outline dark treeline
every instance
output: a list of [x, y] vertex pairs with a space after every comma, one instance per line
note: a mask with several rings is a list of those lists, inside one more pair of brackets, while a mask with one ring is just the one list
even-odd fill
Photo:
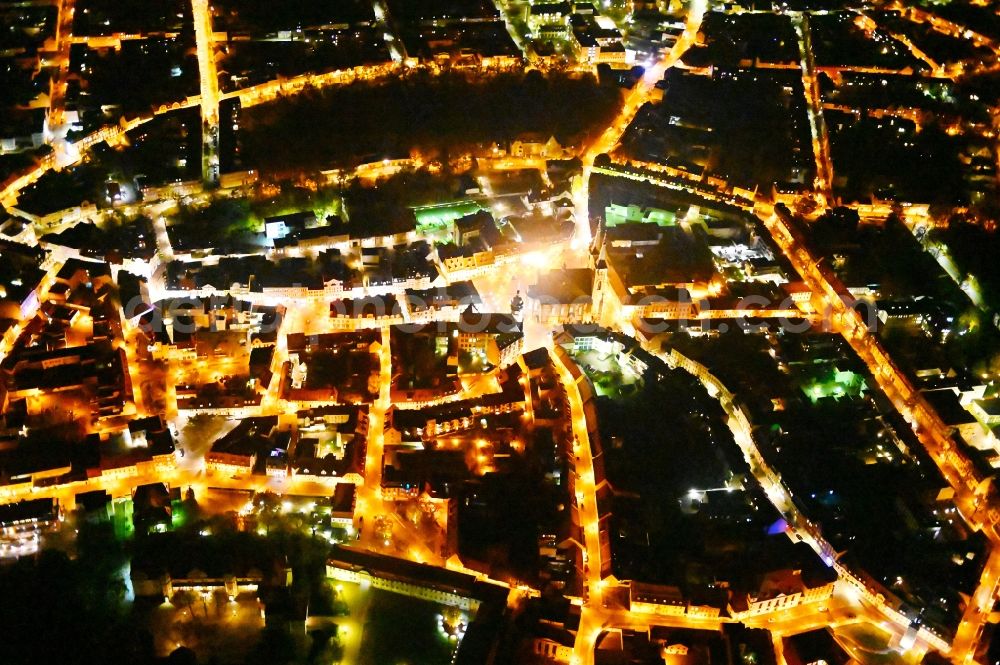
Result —
[[385, 82], [362, 82], [321, 90], [307, 91], [291, 100], [281, 100], [245, 110], [242, 136], [243, 156], [248, 167], [267, 172], [305, 171], [408, 155], [412, 149], [443, 156], [474, 144], [507, 141], [527, 132], [555, 135], [563, 143], [600, 130], [614, 115], [621, 103], [620, 92], [615, 87], [599, 85], [594, 77], [533, 71], [495, 74], [474, 79], [459, 71], [436, 75], [420, 72]]

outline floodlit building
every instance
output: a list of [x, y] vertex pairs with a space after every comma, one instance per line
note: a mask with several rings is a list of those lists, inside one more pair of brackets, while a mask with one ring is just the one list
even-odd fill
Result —
[[478, 307], [483, 302], [478, 292], [471, 281], [460, 281], [436, 288], [420, 290], [408, 289], [404, 294], [403, 298], [407, 310], [412, 318], [432, 317], [437, 318], [450, 318], [457, 317], [470, 306]]
[[594, 272], [591, 268], [553, 270], [540, 275], [537, 283], [527, 289], [528, 315], [538, 322], [548, 325], [590, 321], [592, 317]]
[[506, 588], [478, 581], [475, 577], [443, 568], [412, 562], [402, 559], [336, 545], [327, 562], [327, 577], [341, 581], [369, 585], [375, 588], [458, 608], [474, 613], [478, 611], [483, 604], [500, 602], [505, 604], [508, 591]]
[[544, 2], [531, 5], [528, 10], [528, 26], [533, 33], [544, 27], [560, 26], [564, 31], [568, 30], [570, 13], [572, 13], [572, 6], [570, 2]]
[[700, 226], [689, 228], [643, 223], [625, 223], [606, 230], [596, 264], [593, 300], [594, 319], [603, 325], [619, 325], [621, 321], [630, 321], [638, 317], [683, 318], [696, 315], [694, 304], [700, 297], [718, 290], [721, 285], [707, 240]]
[[566, 150], [553, 135], [546, 137], [536, 134], [525, 134], [510, 143], [510, 156], [520, 158], [532, 158], [555, 159], [565, 156]]
[[1000, 425], [1000, 398], [993, 397], [991, 398], [975, 399], [969, 403], [968, 408], [979, 421], [990, 428]]
[[804, 604], [828, 600], [832, 595], [838, 574], [832, 569], [818, 566], [811, 570], [793, 570], [789, 569], [774, 571], [765, 575], [758, 590], [751, 592], [740, 592], [732, 594], [729, 604], [729, 610], [733, 617], [741, 620], [752, 617], [779, 611]]
[[478, 355], [491, 366], [504, 367], [515, 362], [523, 349], [523, 333], [522, 324], [511, 315], [496, 313], [476, 313], [470, 307], [463, 312], [458, 322], [452, 329], [452, 334], [457, 341], [457, 351]]

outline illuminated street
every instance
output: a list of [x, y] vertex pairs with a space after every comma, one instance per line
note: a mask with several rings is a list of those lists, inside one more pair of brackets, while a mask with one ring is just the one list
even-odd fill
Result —
[[1000, 9], [984, 1], [819, 3], [408, 1], [273, 4], [256, 0], [186, 0], [153, 7], [96, 0], [5, 3], [0, 159], [0, 583], [7, 597], [0, 630], [0, 664], [417, 663], [432, 665], [813, 665], [989, 665], [1000, 660], [1000, 332], [999, 103]]

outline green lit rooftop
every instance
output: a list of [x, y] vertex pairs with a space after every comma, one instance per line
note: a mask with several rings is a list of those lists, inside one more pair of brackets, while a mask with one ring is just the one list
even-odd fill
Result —
[[676, 213], [656, 208], [646, 208], [636, 205], [623, 205], [612, 203], [605, 210], [606, 226], [612, 227], [627, 223], [649, 223], [661, 226], [674, 226], [676, 222]]
[[413, 208], [418, 230], [439, 229], [445, 228], [458, 219], [485, 209], [474, 200], [461, 200]]

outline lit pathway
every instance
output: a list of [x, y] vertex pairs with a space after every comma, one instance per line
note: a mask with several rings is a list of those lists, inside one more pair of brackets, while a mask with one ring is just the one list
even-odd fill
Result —
[[196, 40], [199, 69], [202, 123], [203, 163], [203, 178], [206, 183], [217, 183], [219, 175], [218, 139], [219, 135], [219, 95], [217, 74], [212, 36], [212, 18], [208, 0], [192, 0], [192, 9]]
[[376, 19], [377, 25], [383, 30], [383, 38], [390, 52], [390, 56], [394, 62], [402, 62], [406, 57], [405, 46], [392, 26], [392, 21], [385, 0], [373, 0], [373, 9]]
[[[871, 610], [869, 619], [901, 638], [910, 627], [910, 618], [877, 601], [879, 589], [867, 589], [863, 578], [838, 561], [836, 549], [823, 537], [820, 529], [796, 508], [791, 493], [784, 484], [779, 473], [770, 466], [757, 447], [749, 417], [737, 403], [733, 395], [718, 378], [711, 374], [705, 366], [674, 351], [657, 354], [668, 366], [685, 370], [701, 382], [710, 396], [718, 400], [727, 417], [726, 422], [751, 471], [772, 504], [779, 512], [798, 539], [807, 544], [821, 557], [825, 564], [834, 568], [841, 580], [850, 585], [858, 602], [865, 598], [869, 602], [864, 606]], [[946, 642], [923, 630], [918, 636], [922, 651], [930, 647], [947, 649]], [[816, 621], [816, 609], [807, 610], [808, 618], [792, 617], [788, 625], [789, 632], [803, 632], [808, 628], [800, 628], [803, 621]], [[765, 623], [773, 623], [776, 619], [772, 615]]]
[[582, 159], [586, 166], [592, 165], [597, 155], [611, 152], [642, 105], [651, 100], [657, 83], [662, 79], [666, 71], [674, 66], [695, 40], [708, 5], [708, 0], [692, 0], [687, 16], [685, 29], [671, 49], [655, 63], [646, 69], [643, 76], [628, 94], [620, 112], [601, 135], [584, 153]]
[[53, 74], [50, 86], [50, 100], [48, 122], [49, 131], [55, 134], [64, 135], [65, 105], [65, 97], [68, 81], [70, 58], [70, 48], [73, 42], [72, 31], [75, 9], [75, 0], [59, 0], [57, 7], [57, 17], [55, 33], [56, 54], [55, 59], [56, 70]]
[[812, 291], [814, 300], [830, 314], [831, 321], [865, 363], [882, 390], [912, 427], [918, 439], [937, 466], [943, 478], [955, 491], [954, 504], [971, 528], [983, 531], [993, 550], [968, 610], [959, 626], [951, 653], [952, 661], [958, 663], [969, 662], [973, 659], [983, 628], [997, 595], [1000, 572], [1000, 533], [998, 529], [1000, 514], [991, 500], [993, 496], [988, 490], [989, 485], [980, 479], [971, 461], [952, 443], [949, 430], [919, 392], [891, 359], [875, 335], [870, 332], [858, 312], [848, 306], [854, 300], [828, 267], [822, 266], [803, 244], [800, 232], [786, 219], [776, 214], [767, 214], [766, 206], [760, 206], [759, 216], [778, 245]]
[[580, 526], [584, 535], [584, 601], [574, 652], [574, 662], [589, 665], [594, 662], [594, 648], [602, 627], [608, 623], [608, 616], [603, 607], [603, 584], [601, 576], [602, 565], [595, 480], [591, 446], [580, 389], [565, 361], [566, 356], [549, 341], [549, 350], [554, 366], [567, 396], [574, 439], [573, 450], [576, 460], [575, 473], [577, 480], [575, 501], [578, 506]]
[[368, 433], [365, 455], [364, 483], [358, 487], [355, 508], [355, 528], [361, 531], [360, 536], [366, 541], [373, 540], [376, 518], [387, 513], [381, 494], [381, 485], [384, 445], [385, 415], [390, 406], [391, 372], [390, 330], [387, 325], [380, 328], [381, 336], [379, 355], [379, 396], [369, 409], [368, 422]]
[[990, 614], [997, 596], [1000, 583], [1000, 548], [995, 540], [991, 539], [991, 550], [978, 585], [962, 617], [952, 644], [953, 660], [957, 663], [968, 663], [973, 660], [986, 623], [988, 623]]
[[581, 156], [583, 166], [582, 187], [575, 194], [577, 230], [574, 247], [578, 249], [585, 249], [590, 246], [591, 236], [587, 195], [589, 178], [595, 159], [600, 154], [612, 152], [640, 108], [652, 99], [656, 84], [663, 78], [665, 72], [674, 65], [695, 40], [710, 0], [692, 0], [688, 11], [685, 29], [671, 49], [649, 68], [629, 93], [619, 113], [595, 142], [590, 145]]
[[867, 14], [861, 12], [858, 16], [863, 25], [866, 32], [870, 35], [878, 31], [884, 32], [907, 48], [912, 56], [916, 59], [922, 61], [930, 67], [932, 71], [939, 75], [943, 75], [944, 69], [941, 65], [932, 59], [931, 56], [921, 49], [906, 36], [899, 33], [894, 33], [883, 29]]
[[811, 31], [808, 20], [808, 15], [803, 13], [794, 13], [791, 18], [797, 37], [800, 53], [802, 79], [812, 139], [813, 150], [816, 164], [816, 174], [814, 184], [817, 193], [823, 197], [820, 205], [824, 205], [830, 196], [833, 182], [833, 171], [828, 132], [823, 113], [820, 85], [817, 76], [811, 42]]

